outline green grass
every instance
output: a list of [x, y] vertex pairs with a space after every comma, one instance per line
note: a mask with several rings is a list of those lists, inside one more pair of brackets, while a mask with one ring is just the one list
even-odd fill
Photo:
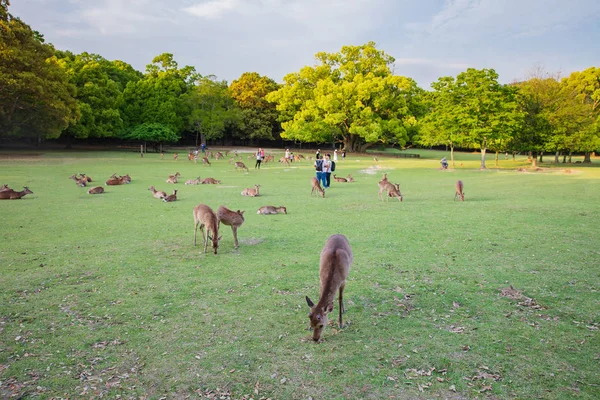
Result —
[[[231, 393], [232, 398], [314, 399], [399, 398], [598, 398], [600, 302], [599, 169], [575, 164], [537, 172], [516, 172], [514, 168], [526, 166], [526, 159], [500, 160], [500, 169], [478, 171], [479, 155], [456, 153], [461, 169], [438, 171], [440, 157], [449, 153], [421, 151], [423, 159], [381, 159], [376, 166], [371, 157], [350, 157], [338, 163], [337, 175], [353, 174], [356, 183], [333, 183], [325, 199], [309, 196], [313, 169], [309, 161], [287, 168], [276, 162], [255, 171], [244, 153], [250, 173], [236, 173], [226, 160], [214, 161], [212, 168], [150, 154], [142, 159], [134, 152], [0, 152], [0, 182], [17, 189], [27, 184], [34, 193], [18, 201], [1, 201], [0, 266], [0, 396], [52, 398], [187, 398]], [[345, 290], [347, 327], [328, 326], [319, 345], [311, 341], [304, 295], [318, 298], [318, 260], [325, 239], [336, 232], [348, 236], [355, 258]], [[222, 226], [219, 255], [201, 253], [201, 246], [193, 247], [193, 207], [199, 203], [245, 210], [246, 222], [239, 230], [240, 248], [234, 252], [231, 229]], [[167, 204], [151, 197], [148, 186], [171, 192], [164, 180], [179, 170], [182, 182], [199, 176], [220, 179], [223, 185], [177, 186], [179, 201]], [[91, 196], [67, 177], [83, 171], [101, 185], [112, 173], [132, 175], [132, 184], [106, 188], [106, 194]], [[378, 200], [376, 184], [384, 172], [401, 187], [405, 202]], [[510, 285], [536, 302], [522, 305], [499, 292]], [[255, 211], [262, 205], [287, 206], [288, 215], [260, 216]], [[455, 181], [465, 181], [466, 202], [453, 202]], [[261, 197], [241, 197], [241, 189], [261, 184]]]

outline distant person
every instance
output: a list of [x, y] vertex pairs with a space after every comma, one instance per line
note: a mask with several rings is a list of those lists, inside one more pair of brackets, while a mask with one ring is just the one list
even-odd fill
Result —
[[320, 149], [319, 148], [316, 152], [315, 157], [316, 159], [320, 159], [321, 157], [320, 153]]
[[178, 154], [176, 153], [174, 153], [173, 157], [176, 162], [178, 159]]
[[338, 156], [337, 149], [334, 150], [333, 161], [336, 162], [338, 161]]
[[322, 167], [323, 170], [322, 175], [322, 179], [323, 187], [326, 188], [330, 188], [331, 167], [330, 155], [329, 153], [325, 155], [325, 156]]
[[256, 157], [255, 169], [260, 169], [261, 163], [262, 161], [261, 148], [259, 148], [256, 153], [255, 155]]
[[319, 183], [323, 181], [323, 164], [324, 160], [320, 159], [317, 158], [314, 163], [313, 165], [314, 165], [316, 172], [316, 177]]
[[260, 149], [261, 161], [264, 160], [265, 156], [265, 152], [263, 148]]
[[143, 159], [144, 154], [143, 156], [143, 144], [141, 144], [140, 147], [140, 155]]
[[164, 151], [161, 151], [160, 155], [160, 159], [163, 160], [164, 158]]
[[448, 167], [448, 163], [446, 158], [444, 157], [443, 157], [440, 162], [442, 166], [442, 169], [447, 169]]
[[342, 159], [345, 160], [346, 155], [346, 151], [344, 148], [342, 151]]
[[288, 164], [290, 160], [290, 153], [289, 149], [286, 149], [285, 152], [284, 157], [286, 160]]
[[206, 149], [206, 145], [207, 144], [203, 143], [201, 145], [201, 150], [202, 154], [204, 154]]

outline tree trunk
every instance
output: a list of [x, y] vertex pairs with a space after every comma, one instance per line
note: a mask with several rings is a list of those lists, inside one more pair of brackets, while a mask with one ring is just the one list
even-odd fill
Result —
[[563, 164], [566, 163], [567, 154], [565, 152], [563, 155], [563, 160], [562, 162]]
[[485, 146], [484, 145], [481, 149], [481, 164], [480, 169], [484, 170], [485, 168], [486, 170], [485, 162], [485, 158], [486, 150], [487, 150]]
[[499, 151], [496, 151], [495, 156], [495, 167], [498, 167], [499, 166], [498, 162], [499, 164]]
[[572, 163], [572, 151], [569, 151], [568, 158], [568, 162], [569, 164]]
[[589, 152], [585, 152], [584, 154], [584, 158], [583, 163], [591, 163], [591, 153]]
[[512, 154], [512, 160], [515, 161], [516, 157], [516, 152], [513, 151]]
[[535, 152], [530, 152], [530, 156], [531, 164], [532, 168], [538, 167], [537, 166], [537, 153]]
[[528, 162], [532, 162], [532, 151], [529, 151], [528, 154]]
[[541, 163], [543, 162], [543, 158], [544, 152], [542, 151], [541, 150], [539, 158], [539, 162]]
[[454, 155], [454, 147], [453, 143], [450, 143], [451, 159], [452, 166], [453, 170], [455, 168]]
[[555, 153], [555, 158], [554, 163], [557, 164], [559, 163], [559, 157], [560, 153], [561, 152], [557, 151]]

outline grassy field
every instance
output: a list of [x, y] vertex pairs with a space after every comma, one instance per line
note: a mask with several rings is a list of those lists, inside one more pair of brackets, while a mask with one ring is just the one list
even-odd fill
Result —
[[[0, 398], [106, 398], [145, 399], [174, 398], [273, 399], [494, 398], [591, 399], [600, 398], [600, 293], [600, 168], [561, 164], [537, 171], [517, 172], [515, 168], [527, 166], [526, 159], [500, 160], [500, 168], [479, 171], [479, 154], [456, 153], [457, 170], [439, 171], [439, 159], [448, 153], [418, 150], [422, 159], [348, 158], [338, 163], [336, 175], [352, 174], [356, 183], [333, 183], [325, 198], [310, 197], [311, 162], [294, 163], [290, 168], [274, 162], [257, 171], [244, 154], [250, 173], [235, 172], [227, 160], [213, 161], [211, 168], [150, 153], [143, 158], [134, 152], [0, 151], [0, 181], [18, 190], [27, 184], [34, 193], [16, 201], [0, 201], [2, 228], [0, 235]], [[344, 330], [331, 323], [318, 345], [309, 338], [306, 297], [319, 298], [318, 256], [328, 236], [337, 233], [347, 235], [355, 256], [344, 294], [346, 306]], [[246, 222], [239, 230], [240, 248], [235, 252], [230, 227], [222, 227], [219, 254], [202, 254], [200, 246], [193, 247], [193, 207], [199, 203], [245, 210]], [[106, 188], [106, 194], [91, 196], [67, 177], [84, 172], [101, 185], [112, 173], [132, 175], [132, 184]], [[399, 182], [405, 201], [378, 201], [377, 182], [386, 171], [391, 182]], [[180, 171], [181, 182], [201, 176], [223, 180], [221, 185], [166, 185], [167, 176]], [[171, 204], [159, 201], [146, 189], [151, 185], [168, 192], [177, 187], [179, 200]], [[255, 211], [262, 205], [287, 206], [288, 215], [258, 216]], [[456, 180], [465, 181], [466, 202], [453, 201]], [[241, 189], [261, 184], [261, 197], [241, 197]], [[330, 320], [337, 320], [337, 303]]]

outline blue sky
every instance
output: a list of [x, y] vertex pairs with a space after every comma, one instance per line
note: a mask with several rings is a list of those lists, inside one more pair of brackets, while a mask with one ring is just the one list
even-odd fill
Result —
[[503, 83], [526, 79], [537, 71], [566, 76], [573, 72], [600, 65], [600, 0], [274, 0], [13, 0], [9, 11], [43, 34], [58, 49], [99, 54], [110, 60], [121, 59], [142, 72], [155, 56], [165, 52], [172, 53], [180, 66], [190, 65], [203, 75], [213, 74], [230, 82], [245, 72], [257, 72], [281, 82], [284, 75], [315, 63], [314, 56], [317, 52], [338, 52], [343, 45], [360, 45], [374, 40], [378, 47], [396, 59], [394, 73], [415, 79], [423, 89], [442, 76], [455, 76], [468, 68], [495, 68]]

